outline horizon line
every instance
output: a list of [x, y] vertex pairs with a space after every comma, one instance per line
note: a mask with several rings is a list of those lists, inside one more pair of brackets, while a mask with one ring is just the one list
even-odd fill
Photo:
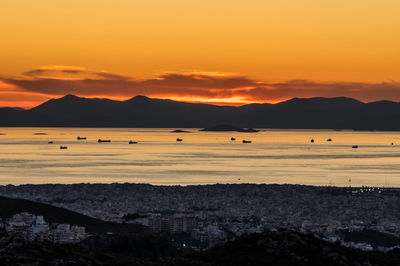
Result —
[[199, 104], [215, 106], [224, 107], [241, 107], [249, 105], [262, 104], [269, 104], [273, 105], [282, 103], [290, 101], [296, 99], [348, 99], [353, 100], [359, 102], [363, 104], [368, 104], [380, 102], [385, 102], [400, 103], [392, 100], [382, 99], [383, 100], [369, 101], [369, 102], [346, 96], [325, 97], [321, 96], [309, 97], [294, 97], [274, 102], [255, 102], [232, 104], [228, 102], [208, 101], [210, 102], [196, 101], [190, 101], [178, 100], [174, 99], [175, 97], [164, 98], [156, 97], [151, 97], [144, 95], [140, 94], [124, 99], [118, 98], [97, 96], [91, 97], [84, 96], [80, 96], [73, 94], [66, 94], [57, 98], [51, 98], [36, 105], [31, 107], [5, 106], [0, 106], [0, 108], [8, 108], [17, 109], [30, 110], [52, 100], [56, 100], [71, 96], [82, 99], [93, 99], [108, 100], [118, 102], [125, 102], [133, 99], [139, 97], [144, 97], [148, 99], [159, 100], [163, 100], [184, 103]]

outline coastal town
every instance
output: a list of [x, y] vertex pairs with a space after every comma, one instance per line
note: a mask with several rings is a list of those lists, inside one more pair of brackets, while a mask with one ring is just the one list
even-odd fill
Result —
[[[150, 227], [155, 233], [186, 234], [206, 248], [224, 242], [240, 235], [283, 228], [305, 233], [309, 233], [331, 242], [342, 241], [343, 232], [359, 231], [368, 229], [400, 237], [400, 214], [398, 204], [400, 197], [400, 189], [364, 187], [357, 188], [323, 187], [292, 185], [223, 184], [196, 186], [156, 186], [145, 184], [119, 184], [115, 184], [29, 185], [13, 186], [15, 185], [0, 186], [0, 196], [26, 199], [68, 209], [92, 217], [107, 221], [122, 223], [136, 223]], [[365, 249], [371, 249], [370, 245], [356, 244], [352, 245]]]

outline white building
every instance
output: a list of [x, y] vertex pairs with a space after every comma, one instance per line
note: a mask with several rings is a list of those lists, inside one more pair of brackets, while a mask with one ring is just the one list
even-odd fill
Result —
[[53, 232], [53, 241], [57, 243], [67, 243], [72, 242], [72, 240], [70, 226], [69, 224], [61, 224], [57, 225]]

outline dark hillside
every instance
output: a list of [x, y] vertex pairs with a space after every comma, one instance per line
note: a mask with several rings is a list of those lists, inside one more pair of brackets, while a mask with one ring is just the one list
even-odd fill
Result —
[[31, 201], [22, 199], [15, 199], [0, 197], [0, 217], [5, 218], [11, 217], [14, 214], [22, 212], [27, 212], [38, 215], [43, 215], [47, 222], [56, 223], [67, 223], [73, 225], [85, 226], [87, 231], [91, 233], [121, 232], [132, 233], [146, 233], [147, 231], [146, 227], [132, 224], [123, 224], [107, 222], [96, 219], [65, 209]]

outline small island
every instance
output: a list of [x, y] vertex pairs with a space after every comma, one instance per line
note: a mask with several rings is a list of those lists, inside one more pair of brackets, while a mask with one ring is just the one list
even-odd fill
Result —
[[176, 130], [171, 131], [171, 133], [191, 133], [193, 132], [178, 129]]
[[222, 132], [227, 131], [244, 132], [248, 132], [252, 133], [254, 132], [258, 132], [260, 131], [252, 128], [243, 128], [231, 125], [225, 124], [219, 124], [221, 125], [217, 125], [217, 126], [200, 129], [200, 131], [220, 131]]

